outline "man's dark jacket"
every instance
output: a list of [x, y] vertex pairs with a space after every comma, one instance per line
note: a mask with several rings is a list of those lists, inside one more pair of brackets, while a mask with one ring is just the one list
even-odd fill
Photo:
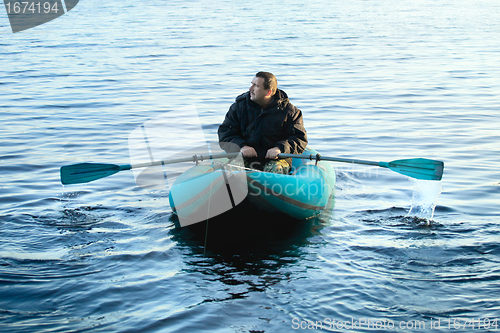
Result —
[[237, 97], [235, 103], [232, 104], [227, 114], [223, 123], [219, 126], [218, 133], [221, 147], [228, 152], [235, 151], [234, 146], [230, 145], [232, 149], [224, 145], [226, 141], [234, 144], [241, 148], [246, 145], [253, 147], [257, 152], [261, 161], [269, 148], [278, 147], [282, 153], [291, 154], [300, 154], [305, 150], [307, 143], [307, 135], [303, 123], [302, 112], [297, 108], [291, 104], [286, 93], [278, 89], [271, 103], [264, 110], [256, 103], [250, 100], [250, 93], [247, 92]]

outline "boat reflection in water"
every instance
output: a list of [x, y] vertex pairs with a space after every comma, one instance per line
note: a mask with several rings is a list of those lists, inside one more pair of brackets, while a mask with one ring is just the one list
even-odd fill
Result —
[[[182, 228], [171, 229], [172, 238], [183, 254], [183, 260], [186, 265], [184, 269], [191, 276], [197, 276], [211, 285], [222, 282], [226, 287], [213, 287], [219, 292], [203, 295], [203, 302], [218, 302], [249, 297], [253, 291], [265, 292], [277, 284], [290, 279], [295, 270], [299, 276], [304, 271], [303, 262], [310, 256], [315, 256], [315, 250], [310, 244], [318, 244], [312, 238], [321, 236], [321, 229], [329, 223], [334, 203], [333, 196], [327, 208], [319, 215], [307, 220], [298, 220], [278, 214], [249, 211], [253, 206], [246, 200], [235, 209], [208, 220]], [[169, 219], [178, 226], [178, 217], [173, 213]]]

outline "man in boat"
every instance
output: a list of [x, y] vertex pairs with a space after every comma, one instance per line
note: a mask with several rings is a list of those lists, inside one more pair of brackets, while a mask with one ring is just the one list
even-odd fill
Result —
[[231, 106], [218, 130], [220, 146], [228, 152], [234, 152], [234, 147], [238, 147], [245, 158], [245, 166], [269, 172], [288, 174], [291, 166], [291, 159], [278, 159], [279, 153], [292, 154], [300, 154], [305, 150], [307, 143], [307, 135], [303, 124], [302, 111], [291, 104], [286, 93], [278, 88], [276, 77], [272, 74], [267, 72], [258, 72], [253, 79], [249, 91], [239, 95]]

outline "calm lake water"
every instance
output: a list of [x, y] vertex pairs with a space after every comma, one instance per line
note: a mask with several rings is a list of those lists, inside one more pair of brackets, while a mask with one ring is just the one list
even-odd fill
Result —
[[[81, 0], [71, 12], [45, 25], [13, 34], [5, 11], [0, 9], [0, 289], [0, 330], [7, 332], [279, 332], [303, 331], [450, 331], [500, 331], [500, 134], [500, 43], [500, 4], [496, 1], [435, 0], [401, 1], [301, 1], [236, 3], [228, 1], [111, 1]], [[166, 189], [148, 190], [137, 186], [130, 171], [87, 184], [62, 187], [59, 178], [59, 167], [80, 162], [129, 163], [128, 135], [141, 124], [172, 110], [195, 105], [208, 140], [216, 139], [217, 128], [235, 97], [248, 89], [253, 75], [262, 69], [274, 73], [292, 101], [304, 114], [310, 145], [326, 156], [384, 161], [420, 157], [445, 161], [445, 173], [442, 182], [417, 182], [385, 169], [336, 163], [337, 182], [334, 206], [315, 220], [264, 226], [235, 217], [233, 233], [209, 229], [207, 240], [186, 229], [175, 229]], [[172, 140], [171, 148], [182, 150], [183, 140]]]

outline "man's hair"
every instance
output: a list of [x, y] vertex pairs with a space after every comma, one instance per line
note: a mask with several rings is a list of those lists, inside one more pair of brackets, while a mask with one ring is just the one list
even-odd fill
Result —
[[259, 77], [264, 79], [264, 89], [268, 90], [271, 89], [273, 95], [276, 93], [278, 84], [277, 81], [276, 77], [271, 73], [267, 72], [259, 72], [254, 76]]

